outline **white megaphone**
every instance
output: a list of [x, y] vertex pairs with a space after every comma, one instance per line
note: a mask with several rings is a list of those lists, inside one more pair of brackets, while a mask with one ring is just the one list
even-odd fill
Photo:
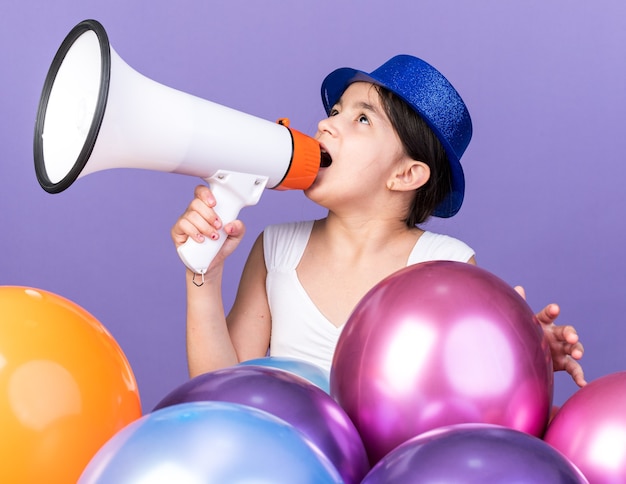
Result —
[[[165, 86], [149, 79], [129, 67], [110, 46], [107, 34], [102, 25], [94, 20], [85, 20], [74, 27], [66, 37], [55, 56], [46, 78], [37, 113], [34, 141], [35, 169], [39, 183], [48, 193], [57, 193], [66, 189], [78, 178], [90, 173], [113, 168], [139, 168], [197, 176], [209, 183], [217, 201], [216, 212], [224, 223], [234, 220], [244, 206], [257, 204], [264, 188], [285, 189], [305, 189], [311, 185], [319, 169], [321, 160], [320, 146], [315, 140], [288, 127], [286, 123], [273, 123]], [[218, 241], [208, 240], [201, 244], [189, 239], [178, 251], [185, 265], [195, 273], [204, 274], [226, 238], [223, 231]]]

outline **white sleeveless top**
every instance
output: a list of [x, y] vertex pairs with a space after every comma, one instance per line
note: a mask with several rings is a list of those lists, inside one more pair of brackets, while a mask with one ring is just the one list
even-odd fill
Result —
[[[314, 221], [305, 221], [268, 226], [264, 232], [264, 253], [267, 272], [266, 288], [272, 320], [270, 356], [298, 358], [317, 365], [329, 372], [337, 341], [344, 325], [337, 327], [322, 314], [310, 298], [298, 279], [296, 269], [308, 242]], [[409, 257], [407, 265], [434, 260], [446, 260], [466, 262], [475, 254], [471, 248], [459, 240], [451, 237], [430, 232], [424, 232], [418, 240]]]

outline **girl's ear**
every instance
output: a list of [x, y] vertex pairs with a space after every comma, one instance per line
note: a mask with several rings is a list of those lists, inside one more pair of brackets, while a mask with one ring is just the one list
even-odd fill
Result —
[[426, 163], [408, 158], [401, 163], [387, 181], [387, 189], [394, 191], [413, 191], [424, 185], [430, 179], [430, 168]]

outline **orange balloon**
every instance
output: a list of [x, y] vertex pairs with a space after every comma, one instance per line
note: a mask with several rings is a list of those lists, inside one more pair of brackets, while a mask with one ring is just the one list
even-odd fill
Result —
[[76, 483], [83, 470], [102, 445], [121, 429], [142, 415], [137, 385], [131, 368], [123, 352], [106, 328], [85, 310], [67, 299], [46, 291], [26, 287], [0, 286], [0, 483]]

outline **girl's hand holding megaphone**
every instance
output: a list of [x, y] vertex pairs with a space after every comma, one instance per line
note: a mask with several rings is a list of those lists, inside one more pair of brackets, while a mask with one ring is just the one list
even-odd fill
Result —
[[181, 246], [190, 238], [201, 244], [206, 238], [217, 241], [220, 236], [219, 230], [223, 228], [227, 235], [227, 239], [213, 261], [211, 263], [205, 277], [216, 267], [220, 265], [220, 272], [224, 260], [235, 250], [245, 233], [245, 225], [239, 220], [235, 220], [224, 225], [215, 211], [216, 201], [210, 188], [205, 185], [198, 185], [194, 191], [194, 198], [172, 228], [171, 235], [177, 249]]

